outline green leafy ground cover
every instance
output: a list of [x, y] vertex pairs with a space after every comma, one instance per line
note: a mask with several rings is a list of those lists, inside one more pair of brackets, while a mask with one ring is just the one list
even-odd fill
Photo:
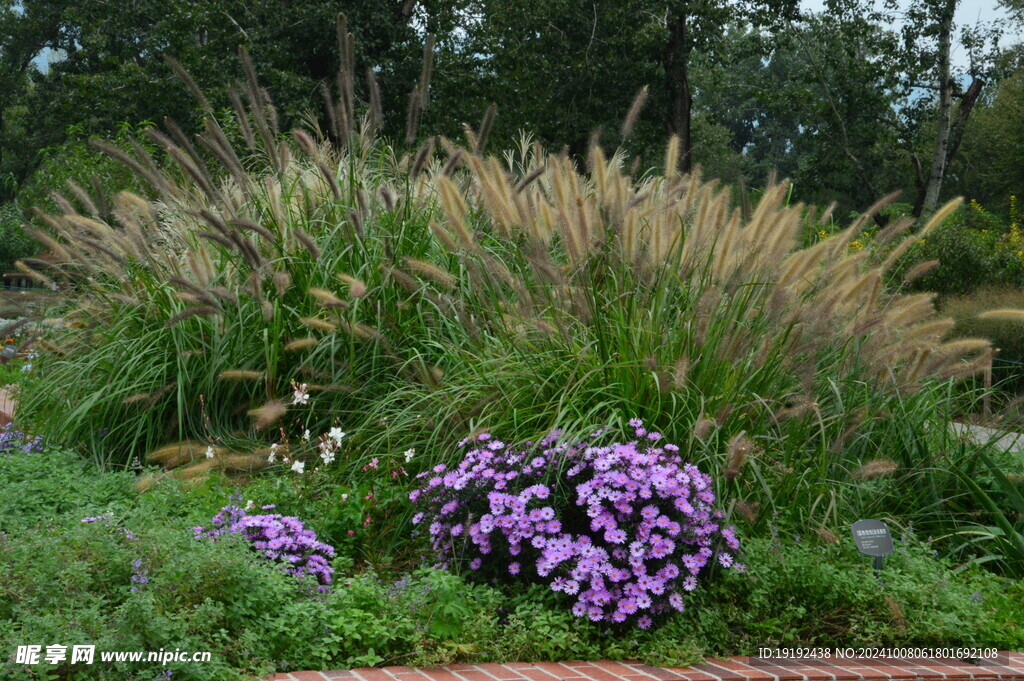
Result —
[[[203, 542], [193, 538], [192, 526], [207, 523], [235, 488], [233, 482], [219, 477], [191, 489], [169, 482], [139, 494], [133, 473], [98, 472], [71, 452], [50, 448], [42, 453], [0, 455], [0, 526], [0, 638], [10, 644], [90, 642], [100, 650], [211, 650], [211, 664], [169, 664], [177, 679], [234, 679], [278, 669], [319, 669], [378, 664], [431, 665], [461, 660], [492, 661], [639, 657], [651, 663], [684, 665], [706, 654], [750, 654], [759, 646], [953, 645], [961, 642], [1015, 649], [1024, 645], [1024, 621], [1019, 610], [1022, 588], [978, 569], [958, 570], [914, 536], [901, 537], [879, 580], [845, 537], [837, 543], [775, 527], [777, 536], [745, 540], [742, 555], [750, 571], [713, 580], [661, 629], [623, 633], [575, 619], [555, 593], [541, 586], [490, 584], [386, 556], [368, 556], [316, 513], [308, 481], [261, 478], [236, 491], [244, 500], [275, 503], [280, 513], [302, 511], [321, 538], [339, 543], [335, 589], [327, 596], [311, 596], [291, 578], [258, 559], [241, 541]], [[120, 664], [53, 669], [58, 678], [151, 679], [165, 671], [160, 665]], [[6, 665], [5, 678], [47, 678], [45, 666], [29, 671]], [[148, 581], [133, 593], [133, 563], [139, 559]], [[85, 523], [81, 519], [101, 516], [110, 520]]]

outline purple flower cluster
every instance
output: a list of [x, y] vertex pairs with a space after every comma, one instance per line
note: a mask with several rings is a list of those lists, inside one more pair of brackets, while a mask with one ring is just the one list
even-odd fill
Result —
[[11, 454], [15, 452], [29, 453], [42, 451], [44, 445], [42, 436], [31, 437], [24, 433], [16, 430], [12, 430], [9, 425], [0, 429], [0, 454]]
[[133, 585], [130, 592], [134, 593], [142, 589], [144, 585], [150, 583], [147, 574], [142, 565], [142, 559], [136, 559], [132, 565], [132, 572], [131, 581]]
[[710, 477], [680, 458], [676, 445], [659, 443], [660, 433], [648, 433], [638, 419], [630, 421], [638, 440], [599, 447], [591, 443], [603, 433], [594, 433], [590, 440], [568, 445], [557, 431], [538, 442], [512, 447], [485, 434], [476, 437], [459, 467], [449, 470], [442, 464], [417, 476], [425, 483], [409, 495], [412, 501], [425, 507], [412, 518], [414, 523], [428, 525], [432, 545], [446, 567], [453, 561], [467, 561], [472, 571], [487, 567], [547, 582], [551, 589], [574, 597], [573, 614], [593, 620], [650, 627], [658, 614], [684, 610], [684, 594], [697, 588], [697, 578], [714, 560], [723, 568], [746, 570], [727, 550], [740, 548], [733, 528], [719, 525], [724, 513], [713, 509], [715, 498]]
[[[253, 549], [269, 560], [282, 563], [281, 571], [297, 576], [310, 575], [318, 581], [320, 591], [324, 593], [332, 582], [333, 569], [329, 564], [329, 559], [335, 555], [335, 549], [326, 543], [318, 541], [315, 533], [305, 527], [301, 520], [295, 517], [277, 514], [249, 515], [244, 509], [230, 505], [224, 507], [212, 520], [212, 527], [208, 530], [203, 527], [193, 527], [196, 538], [206, 537], [215, 538], [225, 534], [236, 534], [244, 536], [250, 543]], [[264, 506], [265, 511], [274, 506]]]

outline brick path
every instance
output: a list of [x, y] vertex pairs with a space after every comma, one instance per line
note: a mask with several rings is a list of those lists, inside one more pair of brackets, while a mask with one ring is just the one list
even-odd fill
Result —
[[1024, 652], [1002, 653], [997, 660], [983, 660], [975, 664], [953, 660], [884, 660], [857, 658], [831, 663], [823, 661], [775, 661], [771, 664], [763, 660], [740, 657], [707, 660], [704, 664], [683, 668], [658, 668], [634, 662], [597, 661], [593, 662], [477, 664], [458, 664], [432, 669], [416, 669], [398, 666], [327, 671], [300, 671], [266, 676], [267, 681], [326, 681], [336, 679], [351, 681], [854, 681], [967, 679], [1024, 680]]

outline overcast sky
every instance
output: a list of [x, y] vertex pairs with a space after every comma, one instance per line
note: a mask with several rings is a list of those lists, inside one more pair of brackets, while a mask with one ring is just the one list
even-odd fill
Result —
[[[1024, 26], [1008, 17], [1007, 12], [999, 7], [997, 0], [960, 0], [955, 17], [955, 21], [958, 27], [973, 25], [979, 22], [999, 22], [1003, 31], [1002, 46], [1024, 41]], [[952, 60], [955, 66], [963, 67], [967, 66], [968, 56], [963, 48], [954, 45]], [[821, 10], [825, 4], [824, 0], [801, 0], [802, 7], [809, 10]], [[900, 2], [905, 6], [907, 2]]]

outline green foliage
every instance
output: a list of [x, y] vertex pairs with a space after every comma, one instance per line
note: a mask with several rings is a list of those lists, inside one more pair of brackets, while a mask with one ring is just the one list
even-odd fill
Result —
[[[320, 86], [332, 82], [339, 67], [335, 24], [339, 11], [348, 14], [349, 28], [356, 37], [355, 69], [361, 93], [365, 95], [364, 75], [373, 67], [383, 81], [400, 84], [396, 90], [383, 90], [383, 105], [388, 133], [398, 137], [404, 131], [407, 94], [420, 72], [423, 28], [441, 37], [438, 52], [458, 57], [460, 47], [455, 28], [465, 22], [462, 13], [466, 3], [434, 0], [396, 7], [356, 3], [288, 2], [280, 0], [259, 0], [241, 5], [225, 0], [190, 0], [169, 4], [155, 0], [146, 0], [114, 13], [103, 2], [33, 2], [17, 9], [9, 2], [0, 9], [0, 60], [0, 175], [8, 175], [15, 188], [29, 181], [40, 161], [36, 156], [40, 149], [58, 148], [81, 137], [111, 137], [125, 120], [132, 126], [169, 116], [189, 131], [199, 125], [199, 107], [164, 58], [173, 56], [204, 89], [216, 111], [231, 107], [225, 73], [239, 73], [238, 47], [247, 47], [252, 54], [258, 70], [270, 83], [280, 117], [289, 129], [313, 111], [321, 111]], [[49, 64], [41, 68], [35, 59], [45, 45]], [[462, 119], [448, 120], [448, 134], [457, 134]], [[9, 200], [12, 186], [2, 194]]]
[[1024, 285], [1024, 241], [1016, 224], [1011, 218], [1009, 222], [973, 201], [959, 209], [931, 233], [912, 247], [893, 270], [892, 282], [898, 282], [917, 265], [926, 261], [939, 260], [938, 265], [913, 281], [913, 287], [918, 290], [931, 291], [944, 296], [964, 296], [986, 288], [1018, 288]]
[[[335, 558], [336, 580], [332, 594], [313, 599], [288, 576], [254, 557], [243, 541], [196, 542], [190, 526], [204, 522], [222, 501], [227, 482], [220, 479], [187, 490], [167, 479], [141, 494], [135, 491], [130, 474], [102, 472], [84, 465], [72, 454], [52, 449], [44, 453], [0, 457], [0, 485], [5, 491], [0, 556], [0, 636], [10, 644], [88, 643], [100, 651], [177, 649], [212, 652], [212, 662], [167, 665], [180, 680], [236, 679], [277, 670], [320, 669], [362, 665], [581, 659], [640, 659], [653, 664], [687, 664], [706, 654], [743, 654], [764, 645], [981, 645], [1017, 649], [1024, 641], [1020, 607], [1021, 587], [975, 571], [957, 573], [916, 541], [899, 542], [879, 581], [850, 542], [821, 546], [805, 535], [803, 542], [744, 539], [747, 574], [712, 575], [710, 589], [689, 599], [688, 608], [659, 630], [617, 636], [571, 616], [557, 594], [538, 585], [503, 590], [423, 567], [397, 573], [356, 572], [347, 554]], [[160, 665], [125, 662], [74, 668], [78, 679], [148, 681], [164, 671]], [[262, 480], [240, 492], [259, 503], [280, 500], [279, 511], [301, 498], [302, 489]], [[7, 665], [4, 678], [34, 679], [38, 670]], [[109, 520], [82, 524], [84, 515], [107, 515]], [[148, 583], [132, 582], [132, 574], [144, 574]]]
[[874, 10], [860, 3], [837, 3], [819, 14], [811, 14], [770, 35], [737, 27], [727, 34], [723, 57], [709, 64], [698, 60], [696, 80], [707, 85], [703, 101], [714, 121], [729, 130], [732, 150], [741, 154], [742, 172], [751, 186], [763, 186], [773, 175], [792, 179], [796, 199], [822, 205], [839, 200], [839, 214], [864, 209], [892, 187], [901, 186], [903, 169], [891, 160], [899, 141], [895, 119], [900, 111], [900, 74], [895, 64], [896, 41]]
[[910, 539], [897, 542], [897, 552], [886, 558], [880, 578], [874, 576], [870, 558], [859, 555], [845, 535], [839, 544], [820, 543], [814, 536], [779, 539], [752, 539], [745, 542], [745, 561], [750, 567], [747, 575], [723, 575], [682, 614], [678, 629], [702, 642], [706, 651], [716, 654], [757, 654], [757, 647], [819, 646], [824, 647], [914, 645], [941, 646], [973, 641], [1002, 649], [1019, 646], [1024, 630], [1019, 611], [1007, 621], [1005, 595], [1021, 591], [1019, 585], [1009, 585], [984, 572], [960, 572], [932, 555], [928, 547]]
[[[893, 188], [916, 191], [926, 178], [937, 116], [935, 97], [917, 84], [934, 81], [941, 3], [914, 1], [898, 34], [888, 11], [859, 0], [832, 2], [817, 12], [797, 11], [793, 0], [751, 0], [729, 4], [701, 1], [665, 8], [647, 1], [627, 8], [607, 0], [584, 6], [559, 0], [532, 0], [526, 5], [501, 1], [431, 0], [401, 7], [261, 0], [240, 5], [222, 0], [163, 3], [147, 0], [112, 15], [105, 4], [92, 1], [67, 6], [58, 2], [6, 3], [0, 12], [0, 178], [0, 199], [12, 200], [40, 165], [40, 150], [58, 148], [79, 137], [111, 137], [124, 121], [134, 125], [171, 116], [187, 131], [199, 129], [201, 110], [162, 57], [170, 54], [192, 74], [216, 112], [231, 108], [224, 73], [238, 73], [237, 48], [246, 46], [274, 94], [277, 113], [287, 129], [320, 109], [322, 86], [333, 83], [340, 60], [332, 26], [340, 9], [354, 38], [355, 94], [368, 100], [367, 69], [395, 87], [382, 90], [383, 129], [390, 139], [404, 138], [409, 90], [418, 80], [424, 32], [436, 35], [435, 75], [421, 120], [430, 131], [456, 138], [466, 122], [475, 123], [491, 101], [499, 106], [494, 132], [504, 142], [524, 129], [551, 145], [583, 156], [591, 133], [601, 128], [604, 141], [621, 141], [617, 130], [639, 87], [648, 86], [649, 98], [628, 145], [648, 159], [657, 153], [665, 130], [684, 135], [694, 160], [715, 176], [761, 186], [773, 170], [796, 179], [800, 200], [839, 201], [843, 208], [862, 209]], [[974, 71], [987, 80], [965, 134], [963, 148], [949, 174], [957, 191], [989, 201], [1019, 190], [1019, 69], [1009, 57], [997, 69], [987, 52], [992, 36], [974, 27], [963, 38]], [[314, 116], [325, 130], [329, 121], [322, 112]]]
[[[52, 212], [58, 209], [52, 194], [57, 193], [69, 198], [85, 214], [92, 213], [91, 207], [83, 204], [69, 188], [69, 182], [96, 196], [91, 200], [99, 202], [100, 215], [109, 211], [108, 199], [121, 190], [145, 194], [145, 187], [134, 174], [123, 165], [104, 155], [91, 146], [82, 125], [77, 125], [68, 131], [68, 139], [63, 143], [39, 150], [39, 165], [20, 191], [18, 197], [18, 205]], [[128, 148], [131, 141], [142, 140], [144, 131], [154, 126], [149, 121], [135, 125], [121, 123], [106, 141], [120, 148]], [[153, 151], [153, 145], [142, 141], [142, 147]], [[34, 248], [40, 247], [33, 240]]]
[[15, 261], [34, 255], [39, 249], [38, 243], [23, 230], [24, 219], [17, 205], [13, 203], [0, 205], [0, 272], [6, 273], [13, 271]]
[[133, 480], [132, 476], [120, 472], [98, 477], [81, 458], [64, 450], [52, 450], [45, 455], [29, 454], [0, 455], [0, 476], [8, 493], [0, 496], [0, 530], [10, 533], [51, 520], [69, 513], [81, 513], [80, 517], [95, 516], [114, 510], [124, 510], [123, 502], [129, 497]]
[[1021, 116], [1012, 114], [1024, 108], [1024, 69], [1019, 68], [993, 85], [994, 94], [980, 105], [964, 137], [963, 146], [956, 172], [951, 175], [957, 179], [954, 188], [987, 206], [1001, 204], [1010, 196], [1024, 197], [1024, 123]]
[[[992, 524], [987, 526], [980, 523], [969, 523], [970, 529], [961, 530], [960, 534], [972, 537], [971, 542], [982, 547], [983, 553], [979, 562], [996, 561], [1005, 575], [1024, 580], [1024, 495], [1021, 488], [1021, 475], [1007, 474], [1006, 469], [981, 451], [976, 459], [966, 463], [958, 473], [972, 494], [976, 503], [989, 515]], [[976, 475], [976, 471], [991, 479], [992, 487], [982, 486], [987, 482]]]
[[945, 299], [942, 304], [943, 311], [957, 322], [951, 334], [957, 337], [980, 337], [990, 339], [999, 350], [994, 367], [994, 380], [998, 383], [1006, 383], [1004, 387], [1012, 389], [1020, 386], [1022, 375], [1020, 364], [1024, 364], [1024, 328], [1020, 322], [1003, 319], [982, 319], [977, 316], [986, 311], [999, 309], [1024, 308], [1024, 292], [1016, 288], [980, 289], [966, 296]]

